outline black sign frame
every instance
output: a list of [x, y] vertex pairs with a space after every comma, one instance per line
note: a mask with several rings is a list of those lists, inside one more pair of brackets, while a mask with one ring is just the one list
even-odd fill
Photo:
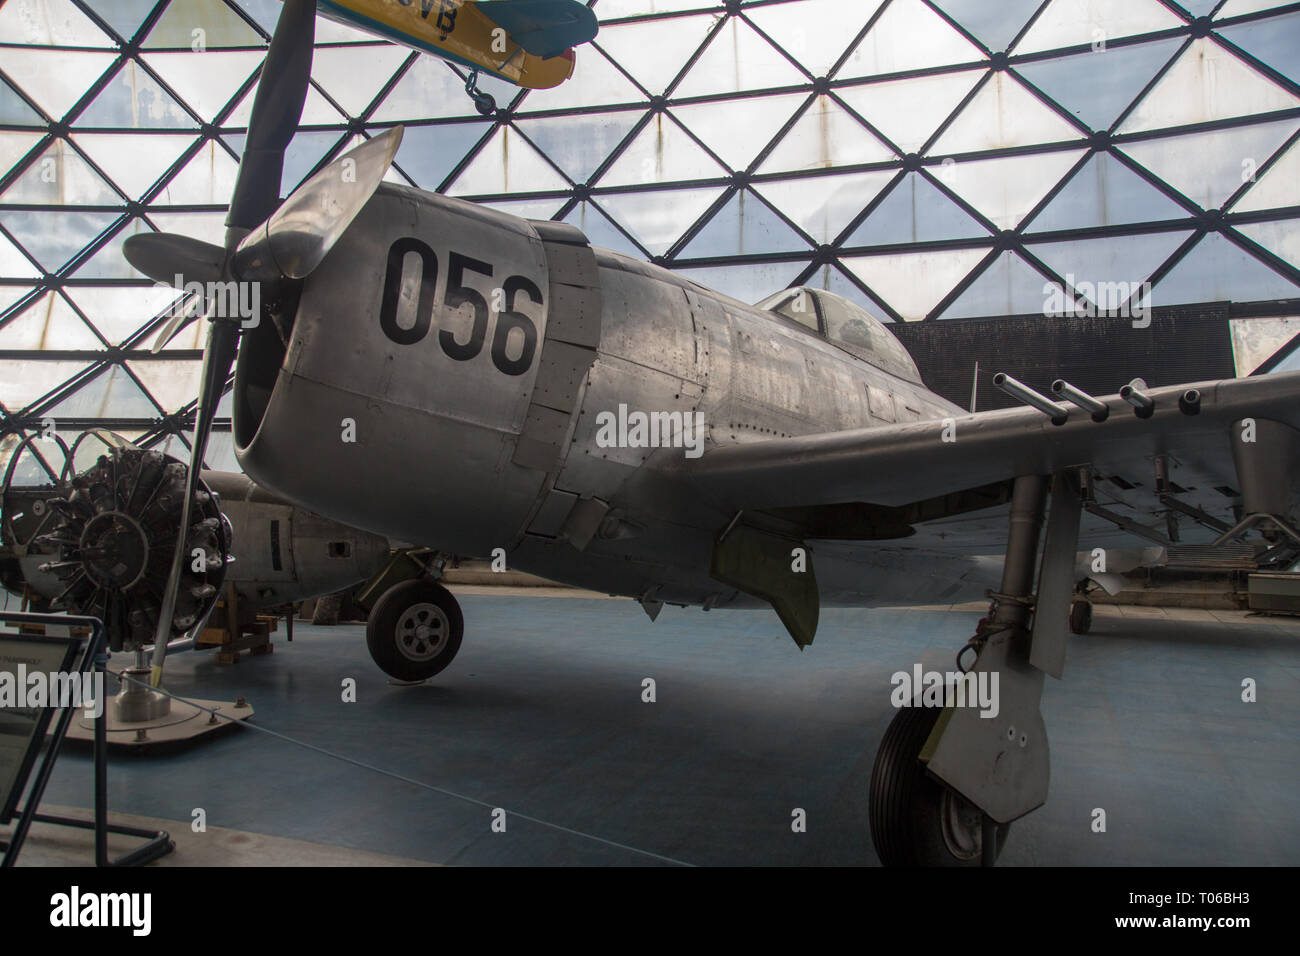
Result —
[[[37, 717], [23, 757], [7, 793], [0, 793], [0, 826], [7, 825], [17, 813], [33, 767], [37, 761], [50, 724], [59, 708], [52, 706], [44, 706]], [[67, 636], [47, 633], [0, 631], [0, 639], [32, 644], [63, 646], [64, 652], [57, 669], [63, 672], [70, 671], [80, 651], [83, 659], [76, 670], [89, 678], [93, 672], [86, 667], [90, 663], [85, 633], [74, 633], [75, 629], [61, 622], [59, 626], [68, 628]], [[97, 623], [96, 619], [83, 619]]]
[[[27, 795], [16, 826], [8, 841], [0, 841], [0, 869], [13, 867], [33, 822], [38, 822], [94, 831], [94, 862], [99, 867], [143, 865], [169, 853], [176, 847], [168, 832], [108, 823], [107, 750], [108, 694], [103, 690], [105, 699], [99, 703], [94, 732], [94, 810], [92, 820], [41, 814], [37, 810], [77, 707], [46, 707], [38, 722], [42, 733], [34, 734], [13, 792], [20, 795], [26, 788]], [[77, 671], [92, 678], [106, 675], [107, 655], [103, 622], [93, 617], [15, 612], [0, 612], [0, 622], [19, 625], [19, 640], [46, 642], [51, 640], [72, 642], [71, 660], [81, 648]], [[145, 838], [146, 842], [115, 859], [108, 856], [108, 833]], [[57, 720], [33, 781], [27, 786], [29, 776], [56, 710]], [[66, 628], [70, 637], [64, 638], [48, 634], [49, 628]], [[23, 634], [24, 625], [31, 629]]]

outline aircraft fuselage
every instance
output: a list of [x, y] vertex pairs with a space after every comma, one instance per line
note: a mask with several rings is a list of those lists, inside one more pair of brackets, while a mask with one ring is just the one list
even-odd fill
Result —
[[[530, 222], [475, 204], [385, 184], [302, 288], [286, 349], [268, 321], [245, 335], [261, 337], [242, 350], [236, 377], [235, 438], [240, 463], [255, 480], [291, 500], [352, 525], [468, 556], [508, 555], [510, 566], [599, 591], [704, 606], [758, 603], [708, 576], [712, 542], [733, 516], [724, 502], [697, 500], [672, 479], [671, 467], [709, 447], [965, 413], [920, 384], [882, 370], [790, 319], [705, 289], [662, 268], [589, 246], [580, 231], [565, 224]], [[973, 593], [988, 582], [989, 567], [959, 556], [929, 556], [919, 568], [888, 552], [888, 542], [818, 546], [817, 572], [825, 604], [924, 599], [969, 575]]]

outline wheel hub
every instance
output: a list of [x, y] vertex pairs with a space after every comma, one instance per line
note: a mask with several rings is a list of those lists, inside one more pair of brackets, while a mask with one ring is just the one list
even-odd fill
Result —
[[948, 850], [957, 859], [967, 861], [979, 858], [982, 853], [982, 814], [980, 810], [955, 791], [945, 788], [940, 805], [940, 813], [943, 839]]
[[402, 656], [412, 661], [423, 662], [438, 656], [446, 647], [450, 633], [450, 623], [441, 608], [431, 603], [418, 603], [407, 608], [398, 619], [396, 630], [396, 645]]

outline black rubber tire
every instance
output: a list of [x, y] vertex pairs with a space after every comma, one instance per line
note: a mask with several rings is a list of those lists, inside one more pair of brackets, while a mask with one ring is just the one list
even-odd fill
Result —
[[1078, 635], [1087, 634], [1091, 629], [1093, 617], [1093, 607], [1090, 601], [1076, 599], [1071, 603], [1069, 617], [1069, 625], [1072, 633]]
[[[454, 596], [443, 586], [432, 580], [418, 578], [399, 583], [388, 590], [376, 601], [367, 620], [366, 635], [368, 649], [375, 663], [387, 674], [401, 681], [421, 681], [437, 675], [451, 663], [461, 646], [464, 627], [462, 612]], [[435, 605], [446, 619], [447, 637], [441, 650], [425, 660], [414, 660], [404, 654], [399, 646], [398, 626], [407, 611], [421, 604]]]
[[[982, 865], [978, 852], [972, 859], [962, 859], [950, 850], [943, 835], [942, 808], [946, 787], [928, 774], [918, 757], [941, 712], [941, 708], [914, 706], [900, 709], [889, 725], [877, 753], [869, 788], [869, 811], [871, 838], [882, 865], [890, 867], [966, 867]], [[1000, 824], [997, 829], [997, 855], [1004, 848], [1011, 824]]]

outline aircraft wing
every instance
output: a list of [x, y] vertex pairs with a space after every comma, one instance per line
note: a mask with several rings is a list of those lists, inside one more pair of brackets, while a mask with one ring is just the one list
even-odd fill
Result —
[[[675, 466], [693, 489], [724, 511], [810, 508], [856, 503], [898, 507], [934, 502], [936, 519], [946, 518], [938, 499], [1006, 482], [1025, 474], [1045, 474], [1088, 465], [1097, 476], [1118, 476], [1117, 487], [1141, 485], [1151, 513], [1165, 510], [1154, 494], [1154, 458], [1169, 455], [1172, 478], [1218, 500], [1221, 510], [1240, 490], [1232, 443], [1242, 441], [1240, 421], [1278, 422], [1300, 430], [1300, 373], [1281, 374], [1148, 390], [1156, 405], [1150, 417], [1141, 419], [1118, 394], [1100, 399], [1111, 409], [1106, 421], [1098, 423], [1076, 408], [1065, 425], [1055, 426], [1042, 412], [1026, 407], [956, 417], [720, 447]], [[1279, 432], [1259, 428], [1251, 460], [1277, 466], [1292, 509], [1296, 506], [1300, 470], [1296, 442]], [[1199, 389], [1202, 400], [1193, 415], [1181, 410], [1179, 399], [1189, 388]], [[960, 538], [961, 520], [953, 523]]]
[[592, 40], [598, 32], [598, 21], [593, 11], [576, 0], [479, 0], [472, 4], [487, 18], [507, 31], [513, 41], [519, 44], [527, 53], [544, 58], [558, 56], [573, 47]]

